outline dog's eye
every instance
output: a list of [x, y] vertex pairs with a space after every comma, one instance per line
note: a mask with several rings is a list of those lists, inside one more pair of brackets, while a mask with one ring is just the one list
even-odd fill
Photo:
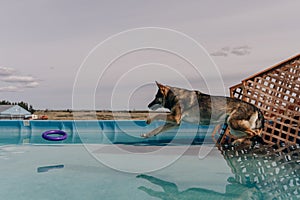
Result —
[[160, 97], [159, 99], [158, 97], [158, 101], [161, 102], [164, 100]]

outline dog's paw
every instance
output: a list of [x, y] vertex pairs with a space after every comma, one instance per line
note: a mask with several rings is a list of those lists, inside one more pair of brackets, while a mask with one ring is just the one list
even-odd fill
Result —
[[151, 118], [147, 118], [146, 123], [146, 124], [150, 124], [152, 121], [152, 119]]
[[238, 146], [244, 141], [240, 139], [236, 139], [230, 144], [233, 146]]
[[148, 138], [149, 136], [148, 135], [144, 133], [144, 134], [139, 135], [144, 138]]

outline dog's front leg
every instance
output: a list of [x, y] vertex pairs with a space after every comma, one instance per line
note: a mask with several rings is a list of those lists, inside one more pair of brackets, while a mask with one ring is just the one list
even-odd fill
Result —
[[147, 118], [146, 123], [149, 124], [156, 120], [163, 120], [165, 121], [167, 117], [167, 114], [150, 114], [150, 112]]
[[145, 134], [141, 134], [141, 137], [146, 138], [148, 138], [156, 135], [164, 131], [165, 131], [178, 127], [179, 125], [172, 123], [167, 123], [155, 129], [150, 132]]

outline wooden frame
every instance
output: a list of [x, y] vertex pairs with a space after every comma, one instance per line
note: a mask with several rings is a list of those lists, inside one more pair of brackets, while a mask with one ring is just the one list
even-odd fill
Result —
[[[263, 138], [266, 143], [273, 144], [285, 143], [296, 144], [296, 143], [300, 144], [300, 120], [299, 122], [300, 114], [300, 54], [297, 55], [269, 68], [246, 79], [242, 80], [242, 82], [230, 88], [230, 96], [252, 103], [261, 109], [264, 114], [265, 120], [265, 127], [262, 134]], [[230, 134], [230, 130], [227, 129], [220, 140], [220, 143], [229, 142], [233, 139]]]

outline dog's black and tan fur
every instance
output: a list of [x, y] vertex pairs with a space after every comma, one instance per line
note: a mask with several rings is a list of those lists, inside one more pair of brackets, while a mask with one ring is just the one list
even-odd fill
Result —
[[208, 95], [195, 90], [194, 91], [173, 87], [163, 85], [156, 82], [159, 89], [154, 100], [147, 106], [151, 109], [155, 109], [159, 107], [163, 107], [169, 109], [171, 113], [162, 114], [158, 114], [154, 116], [148, 117], [147, 122], [149, 124], [154, 120], [166, 120], [166, 124], [146, 134], [142, 134], [141, 136], [147, 138], [168, 130], [179, 126], [182, 121], [204, 125], [210, 124], [217, 125], [227, 123], [230, 128], [230, 132], [236, 139], [233, 143], [241, 143], [256, 136], [260, 136], [262, 130], [264, 126], [264, 118], [262, 113], [258, 108], [251, 104], [235, 98]]

